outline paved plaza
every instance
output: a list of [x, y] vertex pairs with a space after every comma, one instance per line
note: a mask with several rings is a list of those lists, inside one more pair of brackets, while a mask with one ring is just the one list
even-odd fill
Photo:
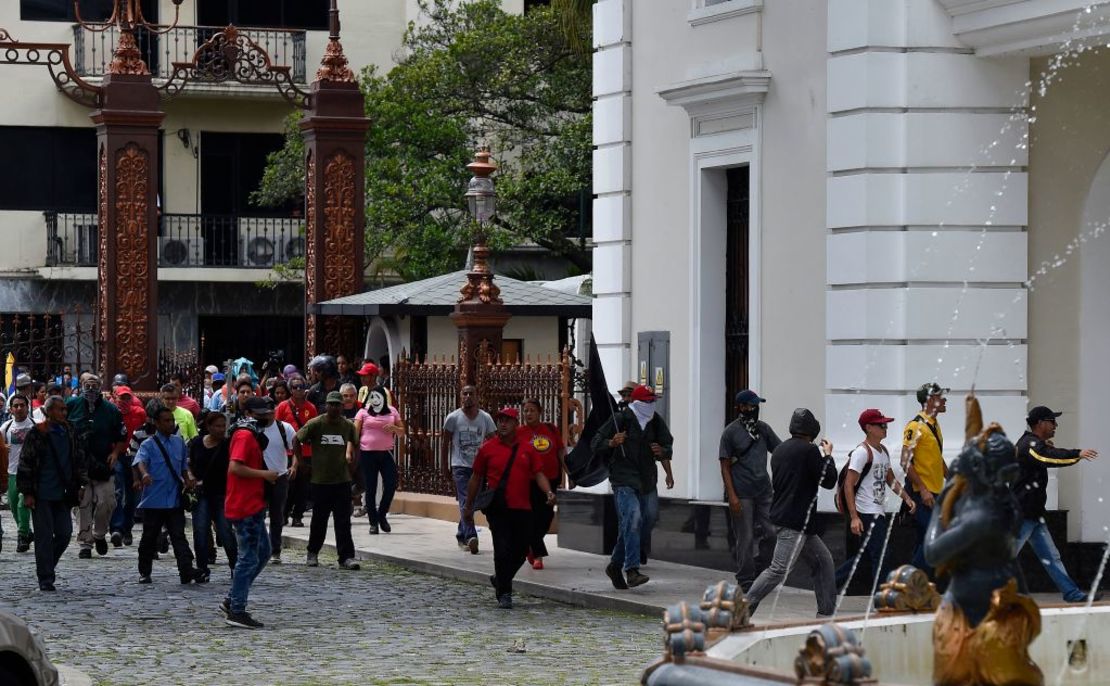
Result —
[[583, 608], [520, 594], [512, 611], [498, 610], [488, 587], [413, 572], [374, 561], [364, 561], [361, 572], [339, 571], [333, 554], [324, 549], [320, 568], [305, 568], [301, 551], [289, 552], [287, 564], [266, 567], [251, 592], [251, 612], [267, 626], [255, 632], [226, 627], [217, 607], [230, 581], [225, 566], [214, 570], [212, 583], [202, 586], [179, 586], [171, 554], [156, 562], [152, 586], [137, 585], [136, 548], [111, 549], [106, 557], [80, 561], [73, 545], [59, 565], [58, 593], [46, 595], [35, 590], [33, 554], [14, 554], [14, 543], [10, 535], [0, 559], [0, 606], [25, 619], [41, 635], [52, 661], [82, 670], [96, 684], [374, 684], [635, 684], [643, 668], [661, 654], [661, 621], [646, 616]]

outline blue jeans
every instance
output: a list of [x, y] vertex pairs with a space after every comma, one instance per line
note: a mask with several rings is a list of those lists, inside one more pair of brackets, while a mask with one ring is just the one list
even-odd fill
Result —
[[620, 566], [625, 571], [639, 568], [641, 563], [641, 537], [647, 512], [651, 506], [648, 500], [651, 494], [643, 495], [633, 488], [625, 486], [615, 486], [614, 491], [614, 502], [618, 519], [618, 536], [611, 555], [611, 564]]
[[1067, 573], [1058, 550], [1045, 523], [1039, 520], [1023, 519], [1015, 545], [1015, 549], [1018, 554], [1027, 542], [1031, 543], [1034, 552], [1044, 568], [1062, 594], [1064, 600], [1071, 602], [1082, 600], [1086, 595]]
[[[837, 569], [835, 573], [835, 584], [838, 589], [842, 589], [847, 582], [854, 563], [859, 556], [866, 557], [869, 561], [872, 574], [871, 581], [877, 578], [884, 579], [890, 566], [885, 559], [880, 566], [880, 561], [889, 523], [887, 516], [875, 514], [858, 513], [863, 526], [863, 533], [859, 536], [849, 533], [849, 542], [848, 557]], [[866, 548], [859, 549], [864, 539], [868, 537], [869, 530], [870, 534]], [[858, 573], [863, 567], [864, 560], [860, 559], [861, 565], [856, 568]]]
[[114, 475], [116, 506], [111, 517], [109, 528], [111, 532], [119, 532], [128, 536], [132, 534], [134, 523], [134, 516], [138, 497], [138, 493], [132, 488], [133, 483], [132, 460], [131, 456], [122, 456], [117, 460], [114, 470]]
[[224, 495], [220, 494], [214, 497], [207, 494], [202, 494], [193, 513], [193, 538], [198, 570], [208, 570], [209, 548], [209, 529], [211, 524], [215, 522], [218, 538], [222, 542], [231, 568], [235, 567], [238, 550], [236, 540], [224, 515]]
[[927, 563], [924, 553], [924, 542], [933, 510], [925, 506], [920, 494], [912, 487], [908, 489], [913, 500], [917, 504], [913, 515], [916, 535], [916, 544], [911, 562], [913, 566], [925, 572], [931, 580], [936, 581], [934, 569]]
[[476, 527], [472, 524], [465, 523], [462, 512], [466, 502], [468, 485], [474, 470], [469, 467], [453, 466], [451, 469], [456, 488], [456, 494], [459, 510], [459, 520], [456, 537], [459, 542], [463, 543], [472, 538], [477, 536]]
[[234, 530], [238, 547], [238, 558], [232, 573], [232, 581], [228, 596], [232, 613], [240, 613], [246, 610], [250, 587], [270, 558], [271, 549], [266, 526], [267, 508], [253, 515], [239, 520], [228, 520]]

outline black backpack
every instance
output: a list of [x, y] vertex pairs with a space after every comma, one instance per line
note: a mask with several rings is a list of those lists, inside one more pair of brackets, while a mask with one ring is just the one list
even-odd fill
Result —
[[[847, 474], [851, 460], [849, 459], [841, 469], [838, 475], [837, 483], [834, 497], [834, 501], [837, 512], [845, 515], [849, 514], [845, 494], [845, 484]], [[853, 490], [854, 494], [858, 493], [860, 487], [865, 476], [869, 473], [873, 460], [873, 452], [871, 446], [865, 442], [859, 444], [867, 449], [868, 457], [867, 461], [862, 470]], [[885, 447], [880, 447], [884, 454], [888, 454]]]

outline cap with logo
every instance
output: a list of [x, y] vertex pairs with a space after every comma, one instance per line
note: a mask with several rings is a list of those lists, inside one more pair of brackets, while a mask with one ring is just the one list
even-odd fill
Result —
[[1054, 420], [1063, 414], [1062, 412], [1056, 412], [1045, 406], [1035, 406], [1030, 411], [1027, 418], [1027, 425], [1032, 426], [1041, 421], [1050, 420]]
[[888, 424], [894, 422], [894, 418], [888, 417], [878, 409], [870, 408], [865, 410], [859, 415], [858, 422], [861, 429], [865, 431], [868, 425], [877, 424]]
[[749, 389], [745, 389], [736, 394], [734, 401], [736, 405], [755, 405], [761, 403], [766, 402], [766, 399], [762, 398], [755, 392]]
[[929, 397], [946, 395], [950, 389], [940, 387], [936, 382], [930, 382], [924, 384], [919, 387], [916, 393], [916, 397], [919, 404], [925, 404]]

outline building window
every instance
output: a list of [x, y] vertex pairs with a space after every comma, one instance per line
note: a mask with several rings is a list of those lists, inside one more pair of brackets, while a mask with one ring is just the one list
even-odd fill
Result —
[[[62, 21], [71, 22], [76, 21], [76, 14], [73, 0], [20, 0], [20, 18], [25, 21]], [[82, 19], [89, 21], [103, 21], [111, 17], [114, 0], [80, 0], [80, 11]], [[157, 0], [142, 0], [141, 6], [145, 17], [149, 22], [157, 22], [158, 18], [157, 7]]]
[[273, 28], [323, 30], [328, 29], [328, 14], [329, 4], [327, 0], [198, 0], [197, 18], [202, 26], [221, 27], [233, 24], [237, 26], [256, 28]]
[[5, 151], [5, 160], [20, 162], [0, 165], [0, 210], [48, 210], [79, 213], [96, 213], [97, 150], [96, 135], [94, 128], [28, 127], [0, 126], [0, 150]]
[[749, 190], [749, 167], [745, 166], [726, 170], [726, 259], [725, 338], [726, 370], [725, 407], [732, 407], [732, 400], [739, 391], [748, 388], [749, 306], [749, 223], [750, 213]]
[[203, 214], [234, 215], [259, 215], [289, 216], [296, 203], [280, 208], [260, 208], [251, 202], [250, 194], [258, 189], [266, 164], [267, 156], [283, 147], [284, 139], [281, 134], [260, 134], [201, 132], [201, 205]]

